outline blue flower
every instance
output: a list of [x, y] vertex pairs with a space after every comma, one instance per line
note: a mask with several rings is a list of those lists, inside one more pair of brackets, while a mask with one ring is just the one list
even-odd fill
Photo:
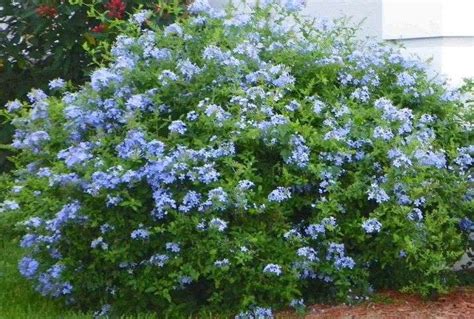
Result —
[[368, 87], [364, 86], [362, 88], [358, 88], [351, 94], [351, 98], [352, 98], [359, 101], [364, 103], [369, 101], [370, 97], [370, 93], [369, 92]]
[[157, 158], [163, 156], [165, 148], [165, 144], [163, 142], [156, 140], [151, 140], [146, 146], [146, 155], [148, 159], [153, 158]]
[[132, 15], [131, 21], [132, 21], [138, 25], [140, 26], [148, 19], [152, 16], [152, 12], [149, 10], [142, 10]]
[[414, 208], [407, 216], [407, 217], [410, 221], [419, 222], [423, 220], [423, 215], [422, 211], [418, 208]]
[[270, 308], [265, 308], [256, 306], [253, 310], [239, 313], [235, 318], [236, 319], [269, 319], [274, 318], [272, 311]]
[[225, 52], [221, 50], [221, 49], [214, 45], [209, 45], [204, 49], [203, 54], [203, 58], [206, 60], [210, 61], [214, 61], [220, 64], [227, 66], [239, 66], [241, 63], [241, 61], [232, 56], [229, 52]]
[[169, 70], [163, 70], [161, 74], [159, 75], [158, 79], [165, 85], [169, 84], [170, 82], [174, 82], [178, 80], [178, 76], [173, 72]]
[[160, 219], [164, 218], [167, 214], [167, 210], [176, 208], [176, 201], [172, 198], [172, 194], [168, 191], [164, 189], [158, 189], [153, 192], [153, 198], [155, 202], [155, 206], [153, 210], [152, 214], [155, 218]]
[[119, 196], [112, 196], [109, 194], [108, 193], [106, 203], [107, 207], [114, 207], [116, 206], [124, 200]]
[[224, 259], [215, 261], [214, 264], [214, 266], [218, 268], [222, 268], [230, 265], [230, 261], [226, 258]]
[[333, 126], [335, 124], [330, 121], [324, 121], [324, 123], [322, 124], [329, 125], [332, 129], [324, 135], [324, 140], [331, 140], [333, 139], [339, 141], [345, 140], [346, 138], [349, 134], [351, 130], [351, 125], [349, 124], [344, 125], [343, 127], [339, 127]]
[[339, 270], [346, 268], [353, 269], [355, 265], [354, 261], [351, 257], [345, 256], [345, 249], [344, 244], [330, 243], [328, 249], [326, 259], [329, 260], [334, 260], [334, 267]]
[[353, 269], [355, 265], [355, 261], [350, 257], [345, 256], [340, 258], [339, 258], [335, 261], [334, 265], [336, 268], [337, 269], [345, 269], [343, 268]]
[[209, 12], [213, 9], [212, 8], [207, 0], [194, 0], [188, 7], [188, 11], [192, 14], [208, 13]]
[[181, 26], [177, 23], [175, 23], [168, 25], [164, 30], [164, 35], [168, 36], [169, 35], [175, 35], [180, 37], [183, 35], [183, 31]]
[[469, 219], [470, 218], [464, 217], [459, 222], [459, 226], [462, 231], [468, 232], [472, 232], [474, 228], [474, 222]]
[[176, 120], [171, 123], [168, 128], [170, 131], [171, 132], [176, 133], [182, 135], [187, 131], [187, 127], [185, 123], [184, 122], [180, 120]]
[[218, 187], [218, 188], [213, 189], [208, 192], [208, 200], [202, 204], [203, 208], [215, 206], [215, 208], [219, 210], [223, 210], [227, 207], [228, 201], [228, 194], [224, 191], [222, 187]]
[[227, 227], [227, 222], [226, 222], [221, 219], [217, 218], [212, 218], [209, 223], [209, 227], [212, 228], [216, 229], [220, 232], [223, 232]]
[[145, 111], [151, 106], [152, 102], [149, 97], [148, 97], [143, 94], [137, 94], [133, 95], [127, 100], [126, 105], [127, 109], [131, 111], [139, 110], [144, 111]]
[[23, 132], [17, 130], [14, 135], [14, 139], [12, 145], [14, 147], [20, 149], [30, 149], [34, 153], [40, 153], [42, 145], [46, 144], [46, 142], [50, 140], [49, 134], [45, 131], [37, 131], [30, 133]]
[[295, 82], [295, 77], [291, 75], [288, 71], [284, 71], [275, 79], [272, 80], [272, 84], [276, 86], [276, 87], [283, 88], [288, 87], [294, 84]]
[[394, 148], [388, 151], [388, 158], [392, 160], [392, 165], [395, 167], [399, 168], [404, 167], [408, 167], [412, 165], [412, 161], [409, 159], [407, 155], [403, 153], [397, 148]]
[[169, 258], [167, 255], [158, 254], [150, 257], [149, 262], [150, 264], [155, 266], [162, 267], [168, 262]]
[[184, 59], [186, 60], [182, 60], [178, 61], [177, 67], [186, 80], [190, 81], [193, 77], [201, 72], [201, 70], [196, 64], [192, 63], [189, 59]]
[[319, 115], [326, 107], [326, 104], [320, 100], [315, 97], [312, 97], [313, 102], [313, 106], [312, 109], [314, 113]]
[[390, 198], [387, 194], [384, 189], [380, 188], [380, 186], [376, 183], [372, 183], [370, 188], [368, 192], [368, 200], [373, 199], [379, 204], [390, 200]]
[[4, 211], [5, 210], [10, 211], [14, 210], [18, 210], [20, 207], [20, 206], [17, 202], [13, 200], [7, 200], [9, 199], [5, 200], [1, 203], [0, 204], [0, 212]]
[[240, 181], [239, 182], [237, 188], [238, 189], [241, 191], [245, 191], [250, 189], [254, 187], [255, 185], [254, 183], [248, 180], [242, 180]]
[[169, 242], [165, 244], [167, 250], [168, 250], [174, 253], [179, 253], [181, 250], [179, 243]]
[[55, 90], [62, 89], [65, 87], [66, 83], [63, 79], [59, 78], [55, 79], [54, 79], [49, 82], [49, 87], [51, 90]]
[[345, 249], [344, 244], [340, 244], [331, 242], [328, 247], [327, 255], [326, 259], [328, 260], [333, 259], [344, 256], [345, 252]]
[[41, 102], [41, 101], [45, 100], [48, 96], [40, 89], [32, 89], [27, 95], [27, 96], [31, 103]]
[[209, 163], [211, 164], [205, 164], [204, 166], [196, 167], [195, 166], [194, 170], [197, 174], [199, 181], [200, 181], [205, 184], [209, 184], [213, 182], [217, 181], [220, 175], [214, 167], [214, 163]]
[[303, 10], [304, 9], [306, 0], [283, 0], [283, 4], [286, 9], [290, 12], [294, 12]]
[[29, 248], [35, 246], [39, 243], [41, 242], [40, 238], [38, 235], [34, 234], [25, 234], [22, 238], [20, 245], [23, 248]]
[[474, 155], [474, 145], [469, 145], [471, 146], [458, 148], [458, 155], [455, 159], [454, 161], [462, 170], [466, 170], [473, 165], [473, 160], [472, 155]]
[[114, 226], [107, 223], [100, 225], [100, 230], [102, 234], [104, 234], [111, 231], [115, 229], [115, 227]]
[[435, 152], [427, 150], [417, 149], [414, 154], [414, 156], [418, 161], [421, 165], [428, 166], [432, 166], [441, 169], [446, 167], [446, 161], [445, 154], [442, 152]]
[[299, 104], [296, 100], [292, 100], [290, 103], [285, 106], [285, 107], [288, 111], [293, 112], [297, 111], [300, 107], [300, 102]]
[[293, 149], [291, 155], [285, 159], [285, 163], [295, 165], [300, 168], [304, 168], [308, 165], [310, 157], [310, 151], [309, 147], [307, 147], [305, 143], [305, 139], [301, 136], [297, 134], [293, 134], [290, 139], [290, 143]]
[[15, 100], [13, 101], [9, 101], [5, 106], [8, 112], [11, 113], [15, 112], [21, 109], [22, 108], [22, 104], [19, 100]]
[[317, 261], [320, 259], [317, 257], [317, 253], [313, 248], [309, 247], [302, 247], [297, 250], [297, 255], [301, 257], [305, 257], [308, 261], [313, 262]]
[[248, 13], [242, 12], [236, 12], [231, 18], [224, 21], [224, 26], [229, 27], [233, 26], [236, 27], [242, 27], [246, 25], [251, 21], [251, 17]]
[[81, 206], [78, 201], [74, 201], [70, 203], [65, 205], [64, 205], [58, 213], [56, 213], [55, 217], [47, 223], [47, 229], [53, 231], [60, 231], [63, 226], [68, 223], [72, 221], [78, 221], [86, 219], [80, 216], [79, 213]]
[[305, 229], [305, 233], [313, 239], [317, 239], [320, 234], [325, 234], [326, 229], [325, 229], [324, 225], [318, 224], [311, 224]]
[[24, 257], [20, 260], [19, 265], [19, 270], [20, 274], [26, 278], [31, 279], [35, 276], [38, 270], [39, 266], [39, 262], [36, 260], [30, 257]]
[[150, 233], [148, 230], [141, 228], [140, 228], [131, 232], [131, 233], [130, 237], [133, 239], [140, 239], [145, 240], [149, 238]]
[[55, 264], [45, 272], [40, 274], [38, 278], [38, 284], [36, 288], [37, 291], [44, 296], [58, 297], [62, 295], [69, 295], [72, 291], [72, 285], [68, 282], [61, 282], [60, 277], [65, 267], [62, 265]]
[[178, 209], [183, 212], [189, 212], [191, 209], [199, 207], [201, 198], [200, 194], [194, 191], [190, 191], [189, 190], [183, 198], [182, 205], [180, 205]]
[[337, 222], [335, 218], [331, 216], [322, 219], [321, 224], [325, 226], [324, 227], [329, 229], [333, 228], [337, 226]]
[[102, 306], [100, 310], [97, 311], [93, 313], [94, 318], [100, 318], [104, 317], [107, 318], [110, 313], [112, 309], [112, 307], [110, 304], [106, 304]]
[[81, 142], [76, 146], [72, 146], [64, 150], [59, 151], [57, 157], [58, 159], [62, 159], [69, 168], [79, 164], [83, 164], [92, 158], [92, 154], [89, 153], [92, 147], [91, 143], [85, 142]]
[[104, 241], [103, 237], [100, 236], [92, 241], [90, 247], [91, 245], [91, 248], [95, 249], [99, 247], [100, 248], [103, 250], [107, 250], [108, 248], [108, 244], [105, 242]]
[[144, 56], [147, 57], [151, 57], [158, 61], [162, 61], [169, 60], [172, 58], [172, 53], [170, 49], [164, 48], [154, 48], [154, 47], [149, 49], [145, 48], [144, 52]]
[[187, 114], [186, 119], [191, 122], [195, 121], [199, 118], [199, 114], [195, 111], [191, 111]]
[[362, 227], [367, 234], [371, 234], [380, 232], [382, 225], [377, 219], [373, 218], [365, 220], [362, 224]]
[[374, 129], [373, 136], [373, 137], [377, 139], [381, 139], [385, 141], [391, 140], [394, 136], [390, 129], [386, 129], [378, 126]]
[[289, 188], [281, 187], [277, 187], [276, 189], [271, 192], [268, 196], [268, 200], [271, 202], [282, 202], [286, 200], [291, 198], [291, 193]]
[[48, 117], [48, 110], [49, 106], [47, 101], [46, 100], [42, 100], [36, 102], [32, 104], [32, 108], [30, 114], [31, 120], [35, 121], [38, 120], [43, 119], [47, 119]]
[[292, 299], [289, 305], [293, 308], [296, 309], [301, 309], [305, 307], [304, 300], [302, 299]]
[[108, 87], [113, 84], [117, 84], [121, 82], [123, 78], [119, 75], [114, 73], [107, 69], [103, 68], [104, 69], [99, 69], [93, 72], [91, 76], [91, 85], [92, 89], [96, 91], [100, 91]]
[[266, 273], [273, 274], [277, 276], [280, 276], [282, 273], [281, 266], [280, 266], [276, 264], [268, 264], [264, 267], [263, 272]]
[[143, 132], [138, 130], [133, 130], [128, 132], [123, 142], [117, 145], [116, 150], [118, 152], [118, 156], [125, 159], [129, 159], [142, 156], [148, 145], [145, 139], [145, 136]]
[[179, 278], [179, 282], [182, 286], [187, 285], [193, 282], [192, 278], [189, 276], [182, 276]]
[[416, 83], [416, 75], [414, 74], [410, 74], [409, 72], [405, 71], [400, 73], [397, 76], [397, 84], [402, 87], [411, 87], [415, 85]]

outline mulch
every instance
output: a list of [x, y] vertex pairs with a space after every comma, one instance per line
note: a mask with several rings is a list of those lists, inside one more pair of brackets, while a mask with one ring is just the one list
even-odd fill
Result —
[[[425, 300], [418, 296], [389, 291], [379, 293], [375, 299], [377, 302], [371, 300], [355, 306], [343, 305], [332, 306], [330, 305], [313, 305], [309, 307], [310, 310], [305, 319], [379, 319], [442, 319], [440, 318], [474, 319], [474, 287], [459, 288], [448, 294], [441, 296], [435, 300]], [[298, 318], [288, 313], [283, 313], [276, 318]]]

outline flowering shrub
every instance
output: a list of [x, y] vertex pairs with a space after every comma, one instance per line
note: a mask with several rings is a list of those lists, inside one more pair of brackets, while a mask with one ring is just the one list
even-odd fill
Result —
[[[59, 77], [70, 80], [75, 84], [82, 84], [89, 74], [92, 63], [100, 64], [107, 60], [106, 52], [117, 35], [120, 31], [122, 20], [141, 6], [153, 10], [154, 19], [166, 25], [183, 12], [184, 0], [169, 1], [159, 0], [35, 0], [24, 1], [0, 0], [0, 81], [0, 104], [4, 105], [8, 100], [23, 99], [32, 87], [47, 89], [49, 81]], [[10, 143], [12, 133], [10, 127], [3, 125], [4, 119], [0, 117], [0, 143]], [[0, 172], [8, 170], [9, 164], [4, 158], [7, 154], [0, 152]]]
[[[57, 297], [80, 306], [99, 309], [97, 315], [150, 309], [174, 317], [208, 311], [238, 318], [270, 318], [273, 310], [288, 306], [303, 309], [305, 304], [320, 299], [357, 300], [373, 289], [388, 286], [427, 294], [444, 291], [451, 282], [451, 267], [468, 245], [467, 224], [472, 225], [472, 190], [469, 186], [473, 146], [468, 144], [472, 128], [464, 116], [470, 113], [453, 92], [427, 77], [424, 65], [402, 57], [396, 48], [355, 40], [351, 29], [337, 23], [308, 19], [298, 14], [302, 1], [260, 2], [259, 7], [222, 12], [211, 9], [205, 0], [198, 0], [189, 7], [192, 18], [163, 27], [143, 24], [151, 12], [138, 12], [112, 48], [113, 64], [93, 71], [89, 82], [79, 92], [64, 92], [62, 98], [48, 97], [40, 89], [29, 92], [29, 103], [12, 102], [7, 106], [16, 128], [13, 147], [22, 151], [15, 159], [17, 182], [2, 209], [23, 211], [32, 217], [23, 223], [27, 231], [20, 244], [28, 251], [19, 264], [20, 271], [45, 296]], [[57, 90], [64, 90], [59, 83], [50, 84]]]

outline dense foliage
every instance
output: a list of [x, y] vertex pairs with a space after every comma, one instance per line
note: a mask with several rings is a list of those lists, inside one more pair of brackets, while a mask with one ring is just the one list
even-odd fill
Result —
[[[83, 83], [92, 69], [90, 65], [103, 63], [108, 57], [106, 53], [122, 26], [121, 21], [140, 7], [153, 9], [155, 18], [162, 24], [167, 24], [183, 12], [185, 0], [20, 0], [0, 0], [0, 105], [4, 105], [8, 100], [23, 99], [32, 87], [47, 89], [48, 82], [56, 78], [62, 78], [77, 84]], [[0, 143], [11, 142], [12, 127], [2, 125], [4, 119], [0, 118]], [[0, 173], [9, 167], [5, 153], [0, 152]]]
[[[222, 12], [211, 9], [205, 0], [198, 0], [188, 8], [193, 17], [164, 27], [144, 23], [151, 12], [143, 11], [134, 15], [112, 49], [113, 63], [93, 72], [90, 81], [79, 92], [64, 92], [61, 98], [49, 97], [40, 89], [29, 92], [29, 103], [13, 102], [7, 105], [17, 131], [12, 146], [22, 151], [16, 158], [16, 182], [1, 209], [20, 211], [32, 217], [23, 223], [27, 233], [20, 242], [28, 253], [19, 263], [20, 272], [33, 282], [38, 292], [82, 307], [100, 309], [98, 315], [113, 311], [121, 313], [146, 309], [178, 317], [199, 312], [262, 318], [271, 316], [272, 311], [290, 305], [298, 309], [318, 299], [356, 301], [374, 289], [387, 286], [427, 294], [444, 291], [452, 282], [451, 267], [467, 247], [473, 209], [471, 181], [472, 153], [472, 123], [466, 120], [473, 111], [459, 101], [457, 95], [426, 75], [426, 69], [419, 61], [403, 58], [397, 49], [376, 43], [356, 41], [352, 30], [338, 23], [308, 19], [299, 15], [301, 0], [283, 0], [279, 6], [260, 0], [260, 7]], [[51, 82], [50, 87], [61, 92], [63, 83]]]
[[[85, 42], [91, 50], [100, 45], [106, 45], [112, 41], [119, 31], [118, 22], [140, 7], [154, 9], [155, 15], [162, 22], [167, 22], [180, 12], [185, 1], [131, 0], [32, 0], [22, 1], [0, 0], [0, 21], [2, 28], [0, 35], [0, 99], [1, 104], [17, 97], [24, 97], [32, 87], [46, 89], [49, 81], [59, 77], [78, 83], [86, 78], [90, 69], [88, 65], [92, 62], [92, 58], [83, 48]], [[100, 63], [102, 57], [97, 57]]]

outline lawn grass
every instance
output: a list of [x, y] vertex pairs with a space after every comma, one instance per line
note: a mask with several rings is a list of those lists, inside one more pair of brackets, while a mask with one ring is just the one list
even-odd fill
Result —
[[[22, 252], [18, 245], [18, 240], [9, 238], [2, 238], [0, 241], [0, 319], [89, 319], [93, 317], [91, 313], [85, 314], [68, 310], [60, 303], [43, 297], [33, 290], [30, 282], [21, 277], [17, 269], [17, 264], [22, 255]], [[151, 314], [144, 314], [135, 316], [123, 316], [122, 319], [156, 319], [157, 317]]]
[[32, 287], [30, 282], [22, 278], [17, 269], [17, 265], [18, 261], [21, 257], [22, 253], [18, 246], [17, 239], [3, 238], [0, 241], [0, 319], [47, 318], [62, 318], [75, 319], [90, 318], [90, 315], [73, 314], [67, 311], [58, 303], [43, 297], [36, 293]]
[[[14, 211], [0, 213], [0, 319], [54, 319], [58, 318], [71, 319], [79, 319], [92, 318], [91, 314], [74, 313], [64, 307], [62, 303], [43, 297], [35, 291], [30, 282], [25, 279], [19, 274], [17, 265], [24, 252], [19, 246], [19, 241], [21, 237], [21, 232], [14, 226], [26, 217], [19, 213]], [[4, 192], [2, 190], [3, 183], [0, 187], [1, 196]]]

